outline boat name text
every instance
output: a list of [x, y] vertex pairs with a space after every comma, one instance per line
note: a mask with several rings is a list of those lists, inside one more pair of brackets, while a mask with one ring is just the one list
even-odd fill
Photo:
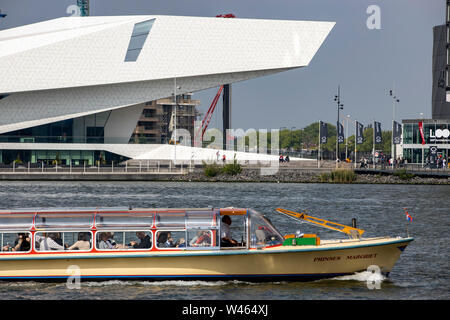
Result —
[[[378, 253], [375, 253], [371, 254], [366, 254], [354, 255], [350, 255], [346, 256], [345, 260], [349, 260], [366, 259], [372, 259], [376, 258], [377, 254]], [[334, 261], [338, 261], [342, 259], [340, 256], [331, 256], [329, 257], [315, 257], [313, 261], [316, 262], [323, 262]]]

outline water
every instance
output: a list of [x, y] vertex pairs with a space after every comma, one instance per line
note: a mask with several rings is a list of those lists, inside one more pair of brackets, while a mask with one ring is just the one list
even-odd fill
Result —
[[[214, 282], [194, 281], [127, 281], [81, 282], [81, 289], [68, 289], [65, 283], [14, 282], [0, 282], [0, 299], [46, 299], [51, 300], [104, 299], [106, 293], [108, 299], [147, 299], [151, 300], [170, 299], [203, 300], [272, 300], [299, 299], [303, 300], [328, 299], [450, 299], [449, 252], [448, 248], [450, 224], [450, 186], [416, 185], [344, 185], [322, 184], [242, 183], [122, 182], [1, 182], [0, 187], [0, 209], [34, 207], [96, 207], [127, 206], [140, 207], [229, 207], [251, 207], [265, 213], [282, 233], [291, 233], [298, 229], [305, 233], [318, 233], [321, 239], [343, 237], [334, 232], [303, 224], [295, 225], [292, 220], [273, 211], [278, 207], [294, 210], [306, 209], [311, 215], [350, 225], [352, 218], [357, 218], [358, 226], [366, 231], [364, 237], [406, 235], [406, 228], [415, 239], [402, 255], [388, 278], [377, 279], [380, 283], [379, 289], [369, 289], [367, 281], [373, 275], [367, 272], [331, 279], [304, 283], [292, 282], [251, 283], [239, 281], [218, 281]], [[414, 219], [412, 223], [407, 222], [403, 210], [405, 206]]]

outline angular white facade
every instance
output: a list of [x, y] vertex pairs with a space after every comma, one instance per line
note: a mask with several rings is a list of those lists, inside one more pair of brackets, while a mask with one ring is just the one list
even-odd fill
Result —
[[[295, 21], [162, 16], [118, 16], [114, 17], [67, 17], [0, 31], [0, 68], [2, 72], [0, 84], [0, 134], [113, 110], [109, 122], [105, 126], [109, 132], [120, 132], [125, 142], [136, 124], [134, 120], [139, 113], [136, 105], [172, 95], [176, 78], [177, 94], [191, 92], [307, 66], [333, 27], [335, 22]], [[121, 122], [119, 118], [127, 116], [126, 108], [130, 108], [130, 121]], [[127, 128], [114, 128], [126, 124]]]

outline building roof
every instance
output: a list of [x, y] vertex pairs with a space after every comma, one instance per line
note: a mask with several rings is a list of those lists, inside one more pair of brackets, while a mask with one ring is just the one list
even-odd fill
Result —
[[0, 31], [0, 68], [2, 75], [0, 94], [10, 94], [0, 101], [0, 134], [16, 130], [112, 110], [127, 108], [141, 103], [171, 96], [177, 86], [177, 94], [187, 93], [307, 66], [333, 27], [335, 22], [269, 20], [257, 19], [233, 19], [175, 16], [144, 15], [140, 16], [86, 17], [66, 17]]

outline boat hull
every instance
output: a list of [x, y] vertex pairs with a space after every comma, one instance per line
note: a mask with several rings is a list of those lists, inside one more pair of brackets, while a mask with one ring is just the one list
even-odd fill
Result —
[[129, 252], [87, 253], [23, 254], [0, 257], [0, 280], [36, 280], [65, 281], [71, 278], [78, 277], [83, 280], [135, 279], [156, 280], [221, 280], [236, 279], [248, 281], [269, 281], [284, 280], [307, 281], [351, 274], [366, 270], [371, 266], [385, 274], [389, 273], [405, 248], [414, 239], [410, 238], [378, 238], [374, 239], [334, 242], [325, 242], [318, 246], [282, 246], [257, 250], [183, 251], [150, 251], [145, 253]]

